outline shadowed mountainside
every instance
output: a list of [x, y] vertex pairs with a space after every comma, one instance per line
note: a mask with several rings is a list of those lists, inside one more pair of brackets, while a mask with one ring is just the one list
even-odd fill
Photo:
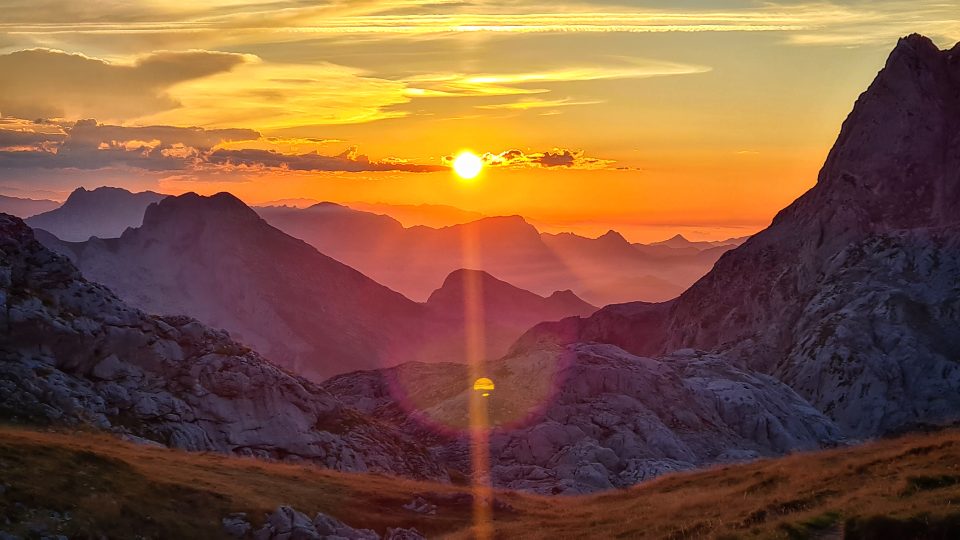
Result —
[[299, 459], [342, 470], [374, 470], [444, 480], [447, 473], [428, 458], [423, 447], [391, 427], [349, 409], [324, 390], [267, 362], [259, 354], [229, 339], [227, 335], [184, 316], [154, 317], [129, 307], [102, 285], [86, 281], [69, 261], [43, 247], [22, 220], [0, 214], [0, 420], [41, 424], [84, 425], [182, 449], [227, 452], [274, 459]]
[[640, 355], [662, 353], [683, 347], [720, 350], [735, 363], [770, 373], [792, 387], [854, 436], [881, 434], [928, 424], [950, 423], [960, 417], [960, 218], [960, 80], [960, 45], [942, 52], [926, 37], [913, 35], [901, 40], [868, 90], [858, 99], [825, 163], [815, 187], [777, 215], [771, 226], [720, 258], [714, 269], [672, 303], [611, 306], [586, 319], [539, 325], [519, 341], [516, 350], [534, 349], [546, 343], [608, 342]]

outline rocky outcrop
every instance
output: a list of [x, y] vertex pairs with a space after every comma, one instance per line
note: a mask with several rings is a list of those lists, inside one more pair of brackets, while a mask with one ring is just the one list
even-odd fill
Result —
[[353, 471], [380, 471], [425, 478], [444, 479], [446, 474], [416, 442], [390, 427], [343, 406], [328, 392], [263, 360], [257, 353], [231, 340], [228, 335], [183, 316], [151, 317], [126, 305], [103, 286], [86, 281], [69, 261], [43, 247], [34, 239], [32, 231], [19, 219], [0, 214], [0, 415], [14, 421], [89, 424], [133, 437], [187, 450], [210, 450], [269, 458], [305, 460], [335, 469]]
[[[686, 349], [661, 359], [640, 358], [611, 345], [577, 344], [514, 355], [489, 365], [486, 372], [497, 384], [487, 403], [492, 433], [490, 439], [491, 473], [496, 486], [547, 493], [578, 493], [628, 486], [667, 472], [835, 445], [845, 439], [837, 426], [788, 387], [769, 376], [734, 367], [719, 356]], [[392, 370], [344, 375], [328, 381], [324, 386], [345, 402], [401, 427], [433, 447], [433, 452], [451, 466], [468, 474], [467, 442], [461, 434], [469, 424], [466, 415], [470, 389], [463, 366], [434, 365], [417, 369], [408, 365]]]

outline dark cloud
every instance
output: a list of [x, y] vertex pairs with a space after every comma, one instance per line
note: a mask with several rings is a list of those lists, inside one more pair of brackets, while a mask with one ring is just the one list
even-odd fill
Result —
[[0, 128], [0, 148], [17, 147], [33, 147], [42, 145], [45, 143], [55, 143], [63, 141], [66, 137], [66, 133], [40, 133], [32, 131], [20, 130], [9, 130]]
[[221, 143], [234, 141], [255, 140], [260, 138], [260, 133], [250, 129], [207, 129], [192, 127], [188, 128], [169, 126], [157, 126], [131, 127], [99, 124], [94, 120], [82, 120], [75, 123], [73, 128], [69, 130], [70, 142], [76, 145], [98, 146], [102, 143], [132, 141], [160, 141], [167, 148], [178, 144], [202, 150], [208, 150]]
[[26, 130], [29, 123], [21, 121], [12, 124], [17, 129], [6, 129], [0, 123], [0, 169], [78, 169], [133, 168], [156, 172], [228, 169], [235, 167], [313, 171], [371, 172], [380, 171], [430, 172], [447, 169], [442, 166], [413, 164], [399, 159], [371, 160], [352, 147], [340, 154], [329, 156], [316, 153], [286, 154], [272, 150], [216, 148], [220, 143], [261, 140], [260, 134], [254, 130], [185, 128], [165, 126], [129, 127], [99, 124], [93, 120], [82, 120], [69, 125], [39, 123], [34, 131]]
[[238, 54], [206, 51], [158, 52], [142, 57], [133, 64], [116, 64], [78, 54], [71, 54], [51, 49], [28, 49], [0, 55], [0, 71], [3, 75], [3, 83], [0, 87], [0, 113], [21, 118], [54, 117], [99, 117], [119, 120], [138, 117], [179, 107], [179, 103], [166, 93], [167, 89], [177, 83], [227, 71], [244, 62], [246, 57]]
[[331, 157], [315, 153], [288, 155], [271, 150], [251, 149], [228, 150], [218, 149], [205, 158], [207, 163], [218, 165], [278, 168], [300, 171], [335, 171], [358, 172], [393, 171], [418, 172], [431, 172], [448, 169], [442, 166], [414, 164], [395, 159], [379, 161], [371, 161], [367, 156], [358, 154], [354, 146], [342, 153]]
[[[482, 159], [487, 166], [561, 168], [584, 169], [595, 169], [606, 168], [615, 162], [610, 160], [585, 156], [583, 150], [555, 149], [549, 151], [525, 154], [522, 150], [511, 149], [498, 154], [490, 153], [483, 154]], [[448, 163], [453, 161], [454, 156], [445, 156], [444, 161]]]

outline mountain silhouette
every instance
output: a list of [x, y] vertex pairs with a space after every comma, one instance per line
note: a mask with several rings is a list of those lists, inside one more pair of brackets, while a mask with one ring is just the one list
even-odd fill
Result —
[[132, 193], [121, 188], [101, 187], [89, 191], [81, 187], [72, 192], [63, 205], [58, 208], [31, 217], [26, 220], [31, 227], [45, 230], [66, 241], [84, 241], [91, 237], [108, 238], [118, 237], [129, 227], [137, 227], [142, 223], [146, 207], [166, 196], [150, 191]]

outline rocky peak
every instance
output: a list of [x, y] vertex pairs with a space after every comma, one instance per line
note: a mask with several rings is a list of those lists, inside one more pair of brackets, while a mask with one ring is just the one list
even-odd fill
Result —
[[654, 243], [657, 245], [664, 245], [672, 247], [685, 247], [691, 243], [688, 239], [681, 234], [677, 234], [667, 240], [660, 242]]
[[863, 234], [926, 226], [936, 226], [960, 221], [960, 215], [955, 211], [960, 199], [960, 46], [948, 51], [941, 51], [927, 38], [915, 34], [901, 39], [876, 79], [860, 97], [846, 121], [813, 190], [779, 214], [772, 229], [785, 225], [815, 237], [818, 245], [826, 244], [831, 252]]
[[533, 293], [516, 287], [491, 275], [487, 271], [468, 269], [459, 269], [450, 273], [444, 281], [441, 287], [432, 293], [427, 301], [427, 305], [437, 308], [445, 306], [452, 307], [462, 311], [461, 307], [465, 301], [466, 290], [470, 287], [476, 287], [486, 302], [508, 302], [523, 299], [542, 299]]
[[147, 207], [144, 217], [142, 229], [146, 231], [185, 231], [194, 233], [200, 228], [211, 225], [219, 227], [241, 227], [255, 225], [267, 226], [256, 212], [232, 194], [223, 192], [210, 196], [202, 196], [191, 192], [178, 196], [168, 197]]
[[629, 243], [620, 233], [612, 229], [607, 232], [601, 236], [597, 238], [597, 240], [604, 243], [617, 244], [624, 244], [629, 245]]

